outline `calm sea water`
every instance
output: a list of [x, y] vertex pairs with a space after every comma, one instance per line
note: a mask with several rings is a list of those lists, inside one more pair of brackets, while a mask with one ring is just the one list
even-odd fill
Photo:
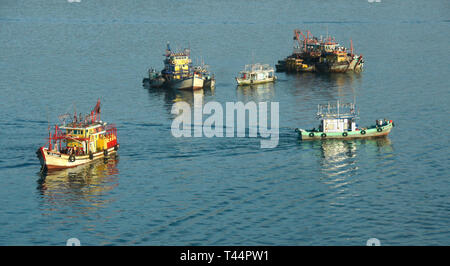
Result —
[[[365, 245], [368, 238], [379, 238], [382, 245], [450, 245], [449, 120], [449, 1], [387, 1], [372, 3], [363, 0], [343, 1], [105, 1], [82, 0], [79, 4], [61, 0], [31, 1], [1, 0], [0, 8], [0, 245], [64, 245], [68, 238], [77, 237], [83, 245]], [[280, 103], [280, 142], [276, 149], [259, 149], [259, 138], [175, 138], [169, 133], [173, 117], [170, 112], [174, 102], [182, 100], [192, 103], [193, 93], [171, 93], [143, 88], [141, 81], [150, 66], [161, 68], [166, 41], [174, 47], [190, 47], [194, 61], [203, 59], [217, 76], [216, 90], [202, 92], [204, 102], [213, 101], [274, 101]], [[87, 112], [94, 106], [98, 97], [102, 99], [102, 119], [118, 124], [120, 148], [118, 158], [42, 176], [35, 150], [46, 142], [48, 122], [56, 124], [58, 114], [73, 110], [74, 103], [78, 112]], [[365, 72], [352, 75], [288, 75], [280, 73], [275, 84], [243, 89], [236, 88], [234, 78], [244, 65], [254, 61], [273, 65], [292, 51], [294, 28], [309, 30], [317, 36], [331, 34], [347, 46], [352, 38], [357, 53], [365, 56]], [[388, 138], [375, 140], [300, 142], [293, 128], [311, 128], [318, 125], [314, 117], [317, 104], [339, 99], [352, 101], [355, 96], [360, 109], [360, 125], [368, 125], [381, 118], [394, 119], [396, 126]]]

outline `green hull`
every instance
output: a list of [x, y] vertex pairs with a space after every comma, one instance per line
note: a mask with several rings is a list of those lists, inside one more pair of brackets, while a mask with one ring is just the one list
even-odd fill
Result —
[[373, 126], [369, 128], [354, 131], [336, 132], [328, 132], [326, 133], [318, 131], [306, 130], [296, 129], [300, 136], [302, 140], [309, 140], [332, 139], [345, 139], [366, 138], [381, 137], [386, 136], [389, 134], [393, 126], [393, 123], [387, 123], [389, 124], [379, 127]]

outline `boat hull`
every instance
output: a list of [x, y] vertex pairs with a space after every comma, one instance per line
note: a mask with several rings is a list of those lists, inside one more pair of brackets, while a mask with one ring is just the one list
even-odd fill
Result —
[[155, 88], [159, 88], [163, 86], [165, 81], [165, 79], [161, 77], [160, 77], [153, 79], [149, 79], [149, 81], [150, 87]]
[[206, 79], [208, 80], [204, 80], [204, 84], [203, 87], [206, 88], [214, 88], [215, 86], [215, 80], [213, 79]]
[[358, 57], [353, 59], [349, 62], [335, 63], [317, 63], [316, 68], [318, 72], [341, 73], [350, 72], [360, 72], [362, 71], [363, 65], [362, 57]]
[[193, 90], [202, 89], [204, 85], [204, 80], [198, 77], [191, 77], [193, 78], [189, 78], [180, 80], [179, 79], [173, 80], [167, 82], [167, 87], [174, 89], [183, 90]]
[[298, 129], [296, 130], [299, 134], [302, 140], [312, 140], [335, 139], [353, 139], [381, 137], [387, 136], [390, 132], [393, 126], [393, 122], [381, 127], [376, 127], [365, 129], [355, 131], [339, 132], [328, 132], [326, 133], [318, 131], [311, 131]]
[[90, 159], [90, 155], [86, 155], [74, 156], [75, 160], [71, 161], [69, 155], [49, 150], [45, 147], [41, 147], [38, 151], [37, 154], [41, 164], [41, 167], [49, 170], [70, 168], [89, 163], [97, 159], [103, 158], [107, 157], [112, 154], [116, 154], [119, 147], [118, 143], [117, 146], [112, 147], [104, 151], [97, 152], [92, 154], [92, 159]]
[[265, 83], [274, 82], [276, 79], [276, 77], [271, 77], [273, 78], [269, 78], [262, 80], [256, 80], [242, 79], [236, 78], [236, 80], [239, 86], [244, 85], [262, 84]]

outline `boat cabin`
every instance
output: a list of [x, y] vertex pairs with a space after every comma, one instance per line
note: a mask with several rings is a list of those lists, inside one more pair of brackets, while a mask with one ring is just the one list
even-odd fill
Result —
[[271, 79], [275, 76], [274, 73], [274, 69], [272, 68], [267, 64], [262, 65], [260, 64], [254, 64], [252, 65], [245, 65], [245, 69], [244, 70], [240, 72], [240, 79], [244, 80], [261, 81], [269, 79]]
[[322, 52], [326, 53], [330, 53], [336, 50], [339, 45], [337, 42], [329, 40], [329, 41], [322, 43], [321, 44], [321, 48]]
[[59, 126], [56, 125], [54, 134], [49, 133], [49, 140], [48, 142], [49, 146], [48, 150], [64, 154], [85, 155], [100, 152], [111, 148], [117, 145], [117, 131], [115, 125], [109, 125], [105, 122], [99, 121], [93, 122], [73, 122]]
[[352, 103], [348, 103], [342, 104], [338, 100], [336, 104], [319, 104], [318, 109], [317, 116], [321, 121], [319, 127], [319, 131], [326, 133], [329, 132], [338, 132], [355, 131], [357, 130], [356, 121], [357, 117], [355, 105]]
[[166, 56], [166, 58], [164, 61], [165, 67], [162, 73], [167, 79], [181, 79], [187, 76], [190, 76], [192, 65], [191, 67], [192, 62], [190, 58], [190, 52], [187, 48], [182, 52], [171, 52], [169, 45]]

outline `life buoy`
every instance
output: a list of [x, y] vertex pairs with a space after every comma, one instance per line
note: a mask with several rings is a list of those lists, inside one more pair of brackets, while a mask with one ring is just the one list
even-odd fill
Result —
[[321, 136], [322, 138], [326, 138], [324, 137], [328, 136], [324, 133], [322, 133]]
[[314, 137], [314, 133], [309, 133], [309, 137]]
[[366, 131], [365, 130], [361, 130], [360, 134], [361, 133], [363, 135], [367, 134], [366, 133]]
[[343, 136], [345, 137], [349, 135], [348, 134], [347, 132], [343, 132], [342, 135]]
[[75, 159], [75, 155], [72, 154], [70, 155], [68, 160], [70, 161], [68, 162], [75, 162], [76, 158]]
[[380, 132], [384, 130], [380, 127], [378, 127], [377, 130], [377, 132]]

